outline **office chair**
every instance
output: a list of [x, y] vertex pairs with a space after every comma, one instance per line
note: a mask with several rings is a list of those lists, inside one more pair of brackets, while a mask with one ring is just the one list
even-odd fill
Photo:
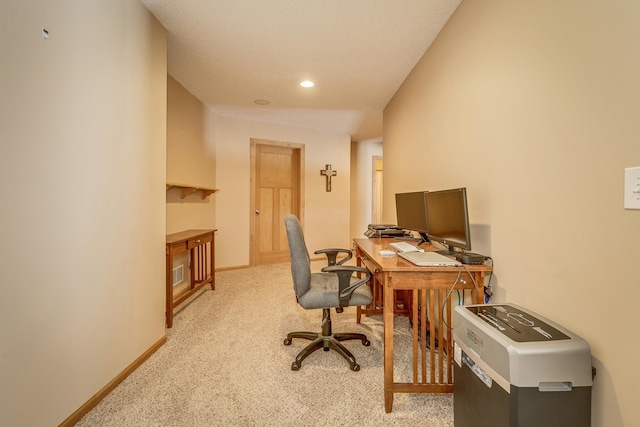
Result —
[[[311, 273], [310, 259], [298, 218], [291, 214], [284, 217], [290, 253], [292, 274], [295, 294], [298, 302], [304, 309], [323, 309], [322, 329], [320, 333], [310, 332], [290, 332], [284, 341], [284, 345], [291, 345], [293, 338], [302, 338], [312, 341], [297, 356], [290, 368], [295, 371], [299, 370], [304, 359], [321, 347], [325, 351], [333, 349], [348, 361], [352, 371], [358, 371], [360, 367], [351, 353], [340, 341], [359, 339], [365, 347], [371, 345], [365, 334], [355, 333], [332, 333], [330, 313], [330, 308], [335, 308], [338, 313], [343, 312], [343, 307], [368, 305], [372, 300], [372, 295], [369, 286], [364, 286], [370, 279], [371, 275], [367, 269], [354, 266], [341, 265], [352, 257], [351, 251], [347, 249], [324, 249], [314, 252], [318, 254], [326, 254], [329, 265], [317, 273]], [[345, 252], [348, 256], [338, 261], [336, 256]], [[354, 272], [363, 274], [362, 278], [353, 277]]]

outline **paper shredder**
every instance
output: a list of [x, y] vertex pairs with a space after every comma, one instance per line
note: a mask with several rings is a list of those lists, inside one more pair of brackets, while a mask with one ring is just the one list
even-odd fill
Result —
[[504, 426], [509, 427], [571, 427], [591, 426], [591, 389], [593, 380], [590, 348], [585, 340], [549, 320], [526, 309], [512, 304], [486, 304], [480, 305], [456, 306], [454, 314], [453, 332], [454, 344], [454, 427]]

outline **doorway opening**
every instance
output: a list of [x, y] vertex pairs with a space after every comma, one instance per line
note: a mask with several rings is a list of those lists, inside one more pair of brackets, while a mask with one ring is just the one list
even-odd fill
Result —
[[383, 202], [382, 198], [383, 192], [383, 161], [382, 156], [373, 156], [373, 164], [372, 171], [373, 169], [372, 202], [372, 224], [378, 224], [382, 223], [382, 208]]

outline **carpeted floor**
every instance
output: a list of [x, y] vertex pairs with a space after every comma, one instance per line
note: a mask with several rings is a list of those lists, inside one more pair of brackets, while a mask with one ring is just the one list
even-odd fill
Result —
[[[290, 347], [282, 344], [287, 333], [296, 330], [320, 331], [321, 310], [307, 311], [297, 305], [293, 291], [289, 263], [216, 273], [216, 291], [207, 290], [195, 296], [175, 314], [173, 329], [167, 329], [168, 342], [82, 419], [76, 426], [339, 426], [453, 426], [453, 399], [451, 394], [395, 394], [392, 414], [385, 414], [383, 392], [383, 330], [381, 316], [366, 317], [359, 326], [355, 321], [355, 308], [349, 308], [339, 315], [332, 310], [333, 331], [365, 332], [372, 343], [368, 348], [356, 340], [345, 343], [361, 366], [360, 372], [351, 372], [347, 362], [334, 352], [317, 352], [307, 358], [298, 372], [290, 371], [291, 362], [308, 341], [296, 339]], [[407, 319], [398, 315], [396, 322], [395, 377], [406, 381], [411, 375], [411, 337]], [[312, 269], [319, 270], [323, 264], [315, 261]]]

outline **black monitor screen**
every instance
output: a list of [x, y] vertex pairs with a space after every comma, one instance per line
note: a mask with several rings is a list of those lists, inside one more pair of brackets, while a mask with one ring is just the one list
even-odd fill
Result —
[[426, 213], [424, 191], [418, 191], [420, 192], [396, 193], [395, 196], [396, 202], [397, 224], [401, 228], [418, 232], [425, 235], [428, 231]]
[[466, 192], [466, 188], [459, 188], [455, 189], [429, 192], [424, 193], [427, 212], [429, 239], [437, 241], [447, 246], [449, 252], [453, 251], [455, 246], [466, 251], [471, 249]]

